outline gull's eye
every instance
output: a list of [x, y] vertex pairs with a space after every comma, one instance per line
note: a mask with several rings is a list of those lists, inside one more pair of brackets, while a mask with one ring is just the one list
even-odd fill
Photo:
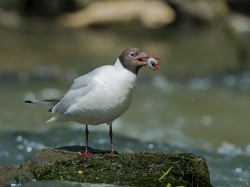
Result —
[[130, 57], [134, 57], [136, 54], [134, 52], [130, 52], [129, 55]]

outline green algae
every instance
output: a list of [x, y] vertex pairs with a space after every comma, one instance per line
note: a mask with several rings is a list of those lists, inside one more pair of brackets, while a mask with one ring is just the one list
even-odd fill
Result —
[[75, 153], [67, 150], [53, 149], [49, 148], [43, 150], [36, 156], [25, 163], [22, 170], [27, 172], [22, 172], [15, 177], [20, 179], [18, 182], [27, 182], [29, 179], [26, 174], [31, 173], [34, 178], [39, 181], [48, 180], [62, 180], [89, 183], [100, 183], [120, 185], [131, 186], [138, 186], [142, 187], [147, 186], [155, 186], [159, 187], [164, 186], [211, 186], [207, 167], [205, 161], [202, 157], [194, 155], [189, 153], [183, 154], [155, 153], [125, 153], [112, 156], [108, 154], [96, 154], [95, 156], [79, 159]]

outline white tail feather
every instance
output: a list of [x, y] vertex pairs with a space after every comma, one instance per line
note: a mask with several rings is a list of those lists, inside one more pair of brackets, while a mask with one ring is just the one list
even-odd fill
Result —
[[68, 117], [66, 116], [60, 115], [56, 115], [58, 116], [53, 117], [46, 122], [46, 123], [59, 122], [65, 122], [70, 121]]
[[47, 121], [46, 122], [46, 123], [50, 123], [55, 122], [58, 120], [56, 119], [58, 118], [54, 117], [52, 118]]

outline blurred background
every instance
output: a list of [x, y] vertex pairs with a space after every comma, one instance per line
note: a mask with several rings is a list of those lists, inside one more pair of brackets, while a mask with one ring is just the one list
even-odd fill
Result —
[[[152, 71], [144, 67], [140, 72], [131, 107], [124, 115], [115, 121], [114, 129], [115, 147], [118, 152], [151, 151], [182, 152], [190, 152], [201, 155], [206, 158], [210, 172], [212, 184], [216, 186], [249, 186], [250, 176], [250, 140], [249, 136], [250, 126], [250, 0], [192, 0], [188, 1], [174, 0], [23, 0], [1, 0], [0, 5], [0, 156], [0, 165], [22, 164], [25, 159], [33, 155], [46, 146], [55, 147], [70, 145], [84, 145], [84, 126], [75, 123], [57, 124], [44, 124], [52, 115], [46, 111], [50, 107], [27, 105], [23, 101], [27, 99], [34, 99], [51, 98], [61, 96], [67, 91], [75, 78], [100, 66], [114, 63], [119, 54], [127, 47], [135, 47], [140, 48], [146, 52], [160, 57], [160, 71]], [[90, 128], [90, 147], [109, 149], [108, 127], [104, 125]]]

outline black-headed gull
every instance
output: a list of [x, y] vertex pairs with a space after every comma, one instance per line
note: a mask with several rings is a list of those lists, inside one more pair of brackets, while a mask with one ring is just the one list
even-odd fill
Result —
[[152, 58], [158, 60], [159, 58], [155, 56], [147, 54], [141, 50], [136, 48], [128, 48], [121, 53], [114, 65], [108, 65], [100, 67], [80, 77], [75, 79], [73, 84], [67, 93], [61, 98], [27, 101], [27, 103], [45, 103], [54, 106], [49, 111], [55, 114], [56, 116], [47, 121], [47, 123], [73, 121], [86, 125], [85, 133], [86, 135], [86, 141], [85, 152], [80, 157], [84, 157], [92, 155], [88, 149], [88, 125], [97, 125], [105, 123], [110, 126], [109, 132], [111, 147], [111, 154], [114, 154], [112, 125], [113, 121], [123, 114], [127, 110], [130, 105], [132, 97], [132, 91], [135, 85], [138, 72], [142, 66], [147, 66], [153, 69], [159, 69], [156, 63], [148, 65], [146, 61]]

